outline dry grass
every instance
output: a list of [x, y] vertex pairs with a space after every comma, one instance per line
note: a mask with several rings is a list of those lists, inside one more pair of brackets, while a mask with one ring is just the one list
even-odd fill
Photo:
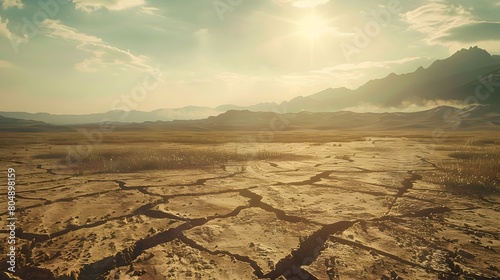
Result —
[[19, 159], [19, 157], [12, 156], [8, 156], [0, 155], [0, 162], [4, 162], [13, 161]]
[[10, 133], [0, 136], [0, 145], [6, 147], [16, 147], [35, 144], [41, 144], [55, 146], [88, 145], [113, 144], [150, 143], [176, 143], [198, 145], [206, 144], [215, 145], [227, 143], [266, 143], [270, 142], [281, 143], [316, 143], [339, 142], [364, 141], [365, 139], [362, 133], [358, 134], [354, 133], [347, 133], [341, 134], [335, 131], [267, 131], [263, 132], [259, 131], [212, 131], [198, 132], [176, 131], [118, 131], [102, 134], [102, 138], [92, 135], [96, 139], [87, 139], [86, 136], [78, 132], [64, 132], [56, 134], [54, 133]]
[[353, 160], [352, 161], [351, 156], [347, 155], [336, 155], [335, 158], [338, 159], [352, 162]]
[[[195, 144], [220, 144], [232, 142], [247, 142], [306, 143], [318, 143], [364, 141], [373, 137], [404, 137], [424, 143], [434, 144], [432, 137], [426, 130], [420, 133], [405, 131], [338, 131], [334, 130], [328, 131], [313, 130], [293, 131], [169, 131], [155, 130], [147, 127], [141, 130], [117, 131], [102, 134], [102, 138], [96, 143], [88, 143], [96, 140], [88, 140], [84, 134], [76, 131], [72, 132], [6, 133], [0, 136], [0, 145], [4, 147], [13, 147], [36, 144], [41, 144], [58, 146], [67, 145], [84, 145], [144, 143], [172, 143]], [[469, 145], [495, 144], [500, 146], [500, 134], [491, 131], [463, 132], [454, 132], [450, 131], [446, 141], [447, 144], [464, 144], [468, 141]], [[98, 129], [98, 126], [90, 126], [86, 128], [90, 131]], [[99, 136], [91, 135], [97, 138]]]
[[[240, 153], [219, 148], [165, 149], [156, 148], [152, 149], [127, 147], [119, 150], [96, 150], [90, 153], [83, 155], [71, 155], [72, 160], [79, 159], [77, 164], [71, 166], [76, 174], [93, 173], [121, 173], [151, 170], [180, 169], [188, 169], [208, 167], [219, 167], [231, 162], [238, 163], [248, 162], [254, 160], [299, 160], [305, 158], [302, 156], [285, 153], [262, 150], [249, 153]], [[66, 165], [68, 154], [61, 152], [54, 152], [52, 153], [38, 155], [33, 158], [42, 159], [58, 159], [59, 163]]]
[[482, 137], [478, 138], [474, 138], [476, 137], [472, 138], [466, 139], [466, 145], [473, 146], [494, 145], [500, 145], [500, 139]]
[[436, 178], [437, 182], [446, 186], [454, 190], [465, 192], [482, 192], [495, 193], [500, 190], [500, 148], [484, 148], [480, 149], [474, 148], [463, 149], [465, 150], [449, 153], [448, 156], [456, 160], [442, 164], [442, 167], [448, 171], [445, 174]]
[[67, 154], [66, 152], [60, 151], [54, 151], [50, 153], [48, 153], [40, 154], [32, 156], [33, 159], [59, 159], [66, 158]]

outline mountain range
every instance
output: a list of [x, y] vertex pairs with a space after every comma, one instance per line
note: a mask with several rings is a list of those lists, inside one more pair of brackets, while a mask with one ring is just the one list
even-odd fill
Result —
[[288, 101], [284, 101], [278, 104], [273, 102], [261, 103], [250, 106], [222, 105], [215, 108], [190, 106], [181, 108], [169, 109], [161, 109], [149, 112], [137, 111], [111, 111], [103, 113], [80, 115], [57, 115], [45, 113], [6, 112], [0, 112], [0, 116], [9, 118], [39, 121], [55, 125], [96, 123], [104, 121], [136, 123], [151, 121], [191, 120], [202, 119], [219, 115], [231, 110], [247, 110], [253, 112], [280, 112], [284, 113], [315, 112], [333, 112], [368, 104], [384, 110], [386, 108], [403, 108], [408, 104], [423, 106], [442, 103], [464, 105], [478, 104], [500, 106], [500, 56], [489, 54], [486, 50], [476, 47], [472, 47], [457, 52], [448, 58], [436, 61], [427, 68], [419, 67], [415, 72], [399, 75], [392, 73], [384, 78], [370, 81], [355, 90], [344, 88], [330, 88], [308, 96], [299, 96]]
[[[288, 113], [282, 114], [270, 112], [254, 112], [247, 110], [231, 110], [217, 116], [201, 120], [184, 120], [152, 123], [158, 128], [165, 130], [228, 130], [267, 130], [271, 131], [292, 130], [357, 130], [366, 131], [417, 130], [422, 129], [431, 131], [435, 129], [442, 129], [446, 131], [455, 130], [500, 130], [500, 107], [492, 105], [471, 105], [463, 108], [459, 108], [448, 106], [440, 106], [427, 110], [415, 112], [358, 113], [348, 111], [326, 112], [310, 112], [304, 111], [296, 113]], [[131, 128], [130, 125], [125, 124], [120, 128], [124, 129]]]
[[[327, 112], [310, 112], [304, 111], [296, 113], [253, 112], [248, 110], [230, 110], [219, 115], [197, 120], [184, 120], [145, 122], [140, 124], [132, 123], [115, 123], [115, 131], [144, 131], [148, 130], [161, 131], [234, 131], [238, 130], [251, 131], [279, 131], [302, 130], [383, 131], [412, 131], [423, 130], [431, 132], [438, 128], [445, 131], [466, 130], [498, 130], [500, 126], [500, 107], [492, 105], [473, 105], [462, 108], [457, 108], [449, 106], [440, 106], [427, 110], [415, 112], [361, 113], [347, 111]], [[31, 132], [48, 131], [46, 132], [75, 131], [82, 129], [95, 129], [98, 124], [62, 125], [53, 125], [35, 121], [23, 120], [0, 117], [0, 131]]]
[[41, 132], [50, 131], [54, 132], [67, 131], [73, 131], [73, 129], [68, 126], [55, 125], [49, 124], [39, 121], [11, 118], [0, 116], [0, 131], [21, 132]]

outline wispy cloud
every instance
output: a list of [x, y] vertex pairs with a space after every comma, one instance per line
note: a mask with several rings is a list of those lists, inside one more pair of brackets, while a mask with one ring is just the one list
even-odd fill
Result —
[[135, 69], [139, 71], [146, 71], [151, 72], [155, 68], [147, 64], [147, 56], [137, 56], [127, 51], [105, 44], [96, 44], [92, 43], [78, 47], [81, 49], [92, 54], [91, 58], [87, 59], [82, 62], [75, 65], [76, 69], [81, 71], [88, 72], [96, 71], [102, 68], [106, 68], [110, 66], [115, 66], [122, 69], [129, 68]]
[[2, 20], [2, 18], [0, 15], [0, 37], [4, 37], [6, 38], [10, 41], [11, 45], [17, 53], [17, 46], [21, 43], [25, 43], [28, 41], [28, 37], [26, 35], [22, 37], [12, 32], [11, 31], [8, 27], [9, 21], [8, 19]]
[[2, 9], [6, 10], [6, 9], [15, 7], [18, 8], [23, 8], [24, 6], [23, 2], [20, 0], [3, 0], [2, 5]]
[[454, 28], [449, 30], [448, 34], [440, 38], [441, 41], [452, 41], [470, 43], [482, 41], [500, 41], [500, 22], [477, 22], [469, 24], [463, 25]]
[[8, 28], [7, 26], [9, 22], [9, 20], [7, 19], [3, 20], [1, 16], [0, 17], [0, 35], [8, 39], [10, 39], [12, 38], [12, 34]]
[[[212, 82], [222, 83], [229, 91], [240, 94], [244, 93], [261, 95], [262, 100], [280, 102], [286, 99], [290, 99], [299, 95], [308, 95], [319, 91], [329, 87], [334, 88], [341, 87], [356, 88], [371, 78], [374, 73], [381, 73], [386, 75], [393, 71], [394, 67], [402, 66], [413, 63], [417, 64], [422, 61], [430, 60], [430, 58], [424, 57], [407, 57], [402, 59], [387, 61], [370, 61], [359, 63], [348, 63], [304, 72], [273, 75], [250, 75], [232, 72], [219, 73]], [[276, 91], [281, 92], [281, 97], [270, 96], [266, 93]], [[207, 85], [211, 82], [207, 81]]]
[[406, 57], [398, 60], [380, 61], [366, 61], [358, 63], [346, 63], [309, 71], [310, 72], [304, 74], [309, 80], [316, 81], [313, 83], [322, 85], [325, 87], [345, 87], [353, 89], [358, 87], [368, 80], [371, 77], [377, 77], [381, 78], [386, 75], [392, 72], [397, 72], [397, 69], [404, 68], [409, 65], [419, 64], [431, 59], [427, 57]]
[[58, 20], [47, 19], [43, 23], [43, 27], [47, 33], [48, 36], [61, 38], [65, 40], [71, 41], [75, 41], [82, 44], [101, 43], [103, 40], [97, 37], [78, 32], [76, 29], [69, 27], [63, 24]]
[[125, 0], [127, 1], [119, 0], [73, 0], [76, 8], [82, 10], [86, 12], [92, 12], [99, 9], [104, 8], [110, 10], [117, 11], [144, 5], [146, 1], [142, 0]]
[[111, 66], [116, 66], [122, 68], [130, 68], [142, 71], [151, 71], [155, 68], [146, 63], [147, 57], [134, 55], [128, 51], [106, 44], [101, 38], [79, 32], [74, 28], [64, 25], [58, 20], [47, 19], [43, 23], [43, 31], [49, 36], [75, 42], [78, 49], [91, 54], [91, 57], [75, 65], [76, 70], [91, 72]]
[[428, 45], [439, 44], [438, 39], [447, 35], [449, 30], [474, 22], [473, 18], [470, 11], [468, 11], [460, 5], [456, 5], [439, 2], [433, 2], [406, 13], [403, 18], [409, 25], [409, 29], [417, 31], [427, 35], [425, 40]]
[[410, 62], [426, 59], [422, 57], [406, 57], [398, 60], [386, 61], [366, 61], [358, 63], [349, 63], [339, 64], [334, 66], [311, 71], [313, 73], [319, 73], [338, 72], [343, 71], [360, 70], [372, 68], [385, 68], [389, 69], [391, 66], [404, 64]]
[[158, 12], [161, 11], [157, 8], [153, 7], [141, 7], [139, 11], [139, 13], [140, 13], [148, 15], [157, 16], [162, 18], [166, 18]]

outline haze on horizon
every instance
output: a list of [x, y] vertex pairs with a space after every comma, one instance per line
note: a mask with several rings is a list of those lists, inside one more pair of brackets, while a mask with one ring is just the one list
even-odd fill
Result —
[[170, 2], [155, 0], [42, 0], [38, 1], [0, 0], [0, 92], [2, 99], [0, 111], [46, 112], [56, 114], [79, 114], [103, 112], [119, 108], [124, 102], [123, 98], [135, 94], [140, 97], [129, 109], [146, 111], [195, 105], [214, 107], [222, 104], [249, 105], [261, 102], [280, 102], [301, 95], [309, 95], [328, 88], [345, 87], [354, 89], [372, 79], [386, 77], [390, 72], [401, 73], [412, 72], [420, 66], [427, 67], [435, 60], [445, 58], [460, 49], [476, 45], [493, 54], [500, 54], [500, 2], [485, 0], [468, 1], [464, 0], [376, 0], [372, 1], [306, 0], [190, 0]]

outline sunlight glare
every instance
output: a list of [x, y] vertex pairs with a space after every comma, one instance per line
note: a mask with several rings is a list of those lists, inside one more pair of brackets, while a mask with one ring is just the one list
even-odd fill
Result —
[[312, 15], [304, 19], [299, 23], [300, 33], [304, 36], [312, 40], [317, 39], [327, 31], [327, 25], [325, 21], [324, 21], [320, 18]]

